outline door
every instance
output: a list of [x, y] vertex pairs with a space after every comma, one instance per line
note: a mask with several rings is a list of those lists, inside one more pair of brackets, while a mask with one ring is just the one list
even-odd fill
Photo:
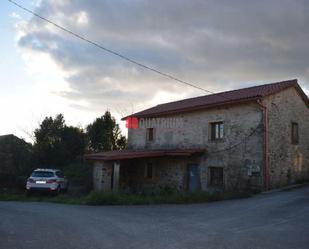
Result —
[[191, 192], [196, 192], [196, 191], [200, 190], [200, 176], [198, 166], [197, 164], [189, 164], [188, 167], [188, 190]]

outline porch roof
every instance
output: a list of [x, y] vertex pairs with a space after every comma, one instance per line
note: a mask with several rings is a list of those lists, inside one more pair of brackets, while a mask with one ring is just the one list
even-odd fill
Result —
[[160, 157], [167, 156], [179, 156], [186, 157], [191, 156], [195, 154], [201, 153], [207, 151], [204, 149], [199, 149], [193, 148], [195, 149], [177, 149], [155, 150], [128, 150], [112, 151], [102, 152], [91, 154], [87, 154], [83, 157], [87, 160], [100, 160], [105, 161], [118, 160], [122, 160], [140, 158]]

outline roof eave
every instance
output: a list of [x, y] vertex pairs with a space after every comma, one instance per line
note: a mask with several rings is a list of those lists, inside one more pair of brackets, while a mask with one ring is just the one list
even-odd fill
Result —
[[89, 154], [84, 155], [84, 159], [86, 160], [93, 161], [108, 161], [125, 160], [141, 158], [163, 157], [170, 156], [174, 156], [187, 157], [205, 152], [207, 150], [205, 149], [176, 149], [172, 150], [157, 150], [151, 151], [153, 150], [145, 151], [113, 151], [116, 152], [120, 152], [117, 154], [111, 155], [107, 154], [110, 152], [101, 153]]
[[130, 117], [145, 118], [156, 117], [168, 115], [178, 114], [183, 113], [200, 110], [207, 110], [225, 106], [232, 105], [242, 104], [244, 103], [253, 102], [259, 99], [261, 99], [261, 96], [255, 96], [253, 97], [252, 97], [240, 100], [228, 101], [220, 103], [213, 104], [207, 105], [201, 105], [188, 108], [184, 108], [175, 110], [161, 112], [157, 112], [153, 114], [138, 114], [138, 113], [124, 117], [120, 120], [125, 120]]

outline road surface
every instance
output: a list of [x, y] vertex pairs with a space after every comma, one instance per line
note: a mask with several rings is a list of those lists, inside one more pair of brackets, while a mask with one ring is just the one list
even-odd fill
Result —
[[280, 249], [289, 248], [302, 249], [309, 249], [309, 187], [303, 187], [292, 191], [258, 195], [253, 198], [209, 203], [205, 204], [179, 205], [129, 206], [86, 206], [40, 203], [0, 202], [0, 249], [88, 249], [115, 248], [119, 249], [160, 248], [191, 249], [200, 248], [207, 249], [218, 248], [237, 249], [246, 248], [250, 249], [263, 248]]

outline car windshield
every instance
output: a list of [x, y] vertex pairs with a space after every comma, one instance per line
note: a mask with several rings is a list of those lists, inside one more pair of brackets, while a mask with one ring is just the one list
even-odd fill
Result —
[[33, 177], [54, 177], [54, 173], [49, 171], [35, 171], [30, 175]]

